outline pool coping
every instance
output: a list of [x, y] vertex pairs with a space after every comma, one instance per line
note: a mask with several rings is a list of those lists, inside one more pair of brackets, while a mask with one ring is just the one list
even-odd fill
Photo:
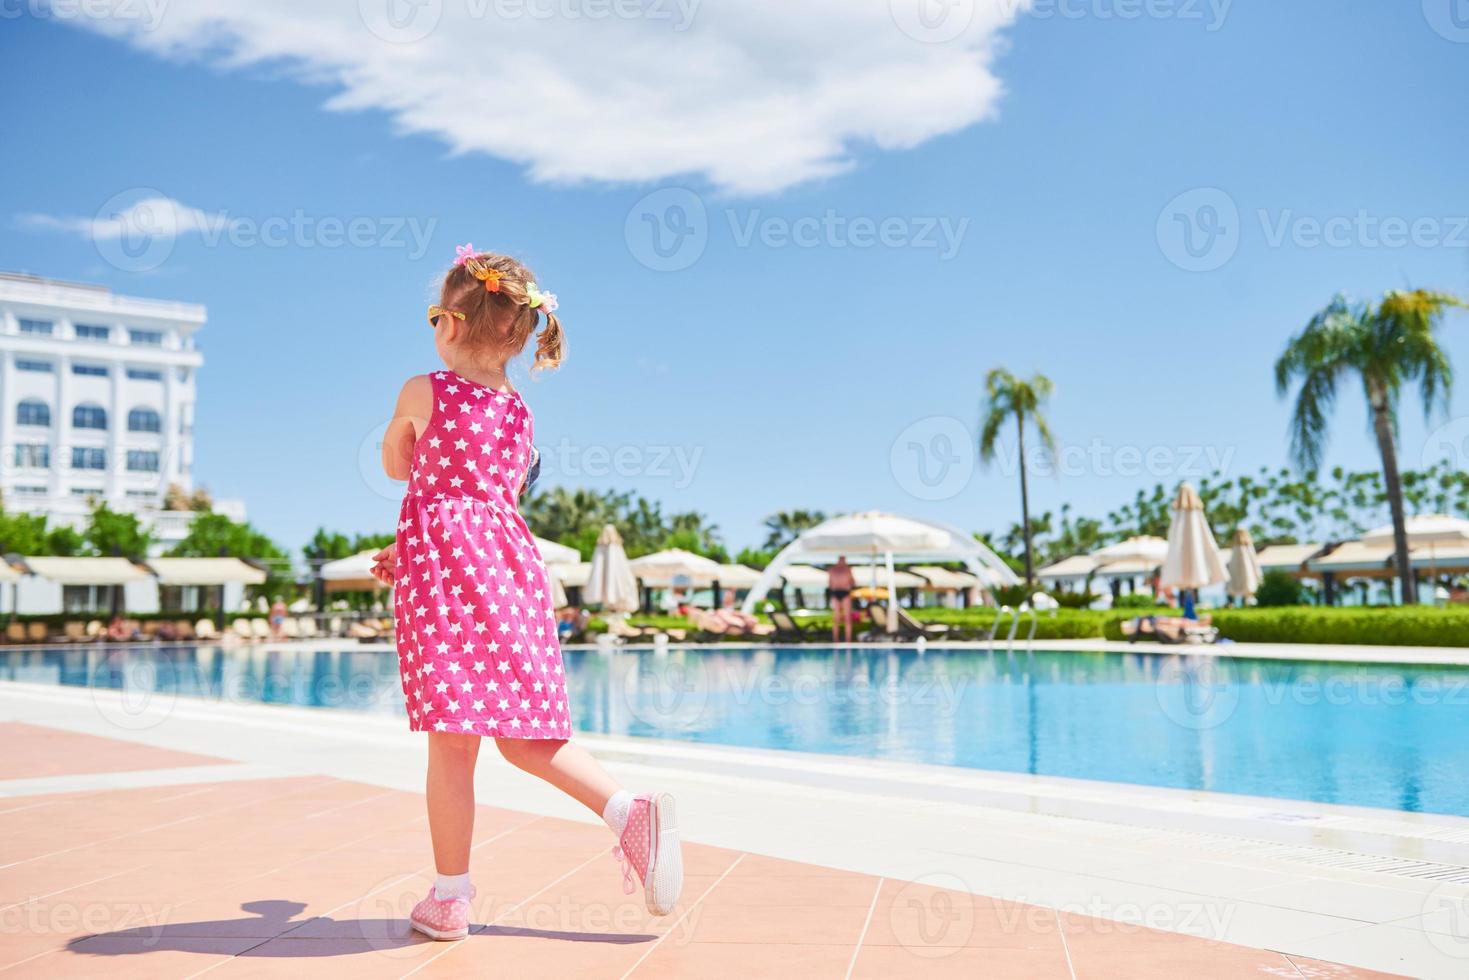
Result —
[[[973, 770], [836, 756], [613, 736], [577, 735], [621, 781], [633, 787], [665, 787], [679, 794], [689, 838], [761, 854], [902, 879], [956, 881], [975, 893], [1127, 922], [1146, 914], [1166, 930], [1415, 976], [1460, 977], [1466, 961], [1438, 922], [1446, 902], [1469, 902], [1469, 869], [1444, 860], [1469, 851], [1469, 819]], [[173, 698], [155, 724], [129, 731], [122, 726], [120, 692], [0, 682], [0, 717], [218, 756], [238, 763], [209, 776], [220, 779], [315, 773], [396, 789], [421, 790], [422, 743], [393, 716], [281, 705], [231, 704], [184, 697]], [[494, 805], [595, 823], [572, 802], [513, 771], [494, 753], [484, 753], [478, 784]], [[104, 773], [51, 785], [53, 791], [97, 789], [117, 779]]]
[[[1437, 667], [1469, 667], [1469, 647], [1426, 647], [1371, 645], [1261, 643], [1238, 643], [1166, 645], [1150, 642], [1134, 643], [1101, 639], [1039, 640], [1009, 643], [973, 641], [826, 643], [776, 643], [749, 641], [642, 643], [616, 643], [615, 649], [655, 652], [767, 649], [787, 651], [912, 649], [930, 653], [985, 651], [1008, 653], [1044, 652], [1098, 653], [1275, 660], [1370, 665]], [[202, 647], [270, 652], [396, 653], [393, 644], [336, 638], [330, 641], [320, 639], [277, 642], [203, 643], [198, 641], [112, 644], [86, 643], [0, 646], [0, 652], [44, 652], [121, 651], [135, 649], [195, 649]], [[605, 648], [599, 643], [569, 643], [561, 648], [574, 651], [595, 651]]]

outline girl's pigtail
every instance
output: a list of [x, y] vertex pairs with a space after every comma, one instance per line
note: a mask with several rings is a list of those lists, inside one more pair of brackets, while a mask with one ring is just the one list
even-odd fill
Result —
[[555, 313], [546, 313], [544, 325], [537, 338], [536, 360], [534, 366], [535, 370], [553, 370], [558, 368], [564, 357], [565, 345], [565, 336], [559, 320]]

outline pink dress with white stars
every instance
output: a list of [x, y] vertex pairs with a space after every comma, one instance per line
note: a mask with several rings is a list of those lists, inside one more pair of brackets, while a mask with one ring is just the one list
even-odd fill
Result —
[[417, 441], [398, 525], [394, 596], [400, 670], [411, 729], [530, 739], [569, 738], [570, 719], [550, 585], [542, 558], [517, 507], [517, 493], [529, 465], [534, 423], [519, 394], [497, 392], [448, 371], [431, 374], [434, 405], [429, 422]]

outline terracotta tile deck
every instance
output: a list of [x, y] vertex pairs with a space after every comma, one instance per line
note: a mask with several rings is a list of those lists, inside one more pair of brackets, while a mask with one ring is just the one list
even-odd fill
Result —
[[[353, 979], [482, 976], [696, 978], [991, 977], [1006, 980], [1272, 977], [1323, 980], [1380, 974], [976, 896], [927, 884], [890, 880], [695, 844], [686, 845], [686, 898], [673, 916], [651, 919], [638, 900], [624, 895], [604, 828], [481, 806], [473, 867], [479, 888], [472, 936], [460, 943], [433, 943], [408, 932], [406, 914], [431, 881], [427, 827], [419, 796], [340, 780], [285, 778], [0, 798], [0, 973], [7, 977], [264, 977], [350, 975]], [[218, 760], [22, 725], [5, 725], [0, 779], [207, 764]]]

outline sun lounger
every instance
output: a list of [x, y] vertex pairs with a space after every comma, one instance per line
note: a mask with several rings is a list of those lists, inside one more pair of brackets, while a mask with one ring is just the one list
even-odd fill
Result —
[[25, 639], [29, 642], [37, 643], [46, 641], [48, 637], [49, 631], [47, 625], [43, 622], [33, 622], [27, 625]]
[[775, 641], [796, 643], [817, 641], [823, 638], [822, 632], [806, 624], [799, 623], [788, 611], [767, 607], [767, 613], [773, 625], [772, 634]]
[[1140, 640], [1154, 640], [1162, 644], [1173, 645], [1188, 643], [1213, 643], [1218, 640], [1219, 630], [1212, 626], [1210, 617], [1204, 616], [1197, 620], [1191, 620], [1180, 617], [1144, 616], [1121, 623], [1121, 630], [1130, 643]]
[[194, 625], [194, 631], [198, 640], [213, 640], [218, 639], [219, 634], [212, 620], [205, 618], [201, 618]]
[[868, 606], [868, 612], [872, 619], [877, 632], [874, 638], [895, 637], [901, 639], [914, 639], [939, 640], [949, 638], [949, 628], [942, 624], [924, 624], [915, 619], [899, 606], [893, 611], [897, 629], [888, 631], [887, 607], [880, 603], [874, 603]]

